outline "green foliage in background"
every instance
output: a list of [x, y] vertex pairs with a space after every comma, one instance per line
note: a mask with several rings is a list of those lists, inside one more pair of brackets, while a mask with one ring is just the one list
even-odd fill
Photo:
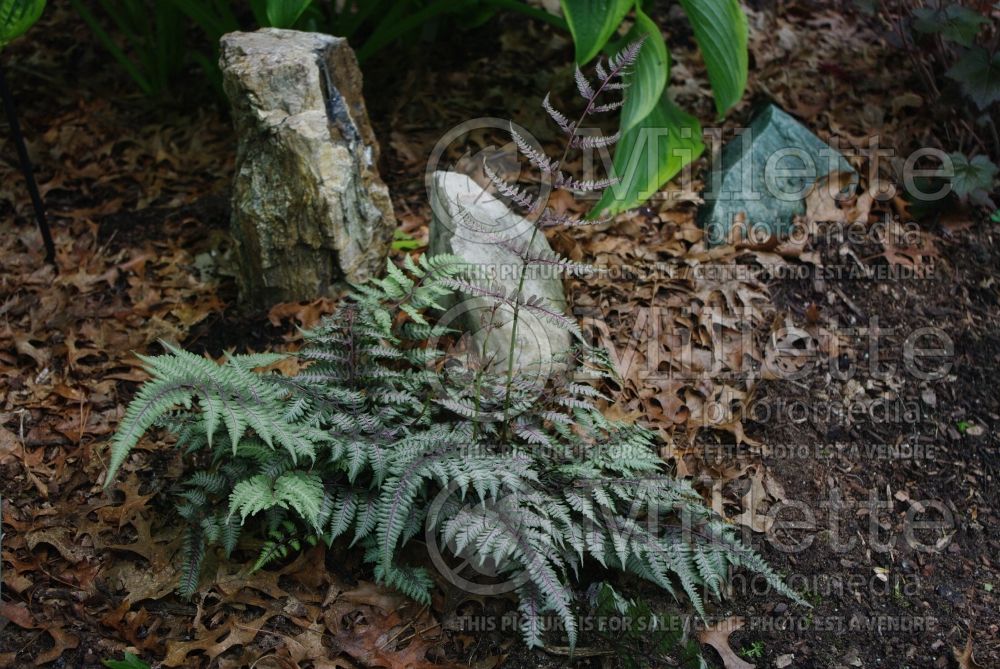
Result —
[[252, 0], [251, 4], [253, 9], [254, 15], [258, 23], [263, 26], [269, 26], [279, 28], [290, 28], [294, 27], [302, 15], [312, 4], [312, 0]]
[[913, 10], [910, 20], [912, 29], [917, 37], [937, 37], [940, 41], [932, 50], [932, 56], [950, 64], [946, 75], [958, 83], [963, 93], [982, 110], [1000, 100], [1000, 54], [995, 47], [984, 44], [979, 38], [984, 32], [982, 27], [990, 25], [991, 21], [977, 11], [958, 3], [951, 3], [938, 6], [919, 7]]
[[617, 660], [624, 669], [646, 669], [650, 664], [650, 657], [675, 659], [681, 669], [708, 669], [708, 665], [700, 651], [700, 644], [685, 633], [687, 626], [683, 618], [677, 615], [665, 615], [655, 612], [645, 599], [624, 597], [610, 583], [598, 582], [590, 587], [587, 594], [591, 609], [599, 623], [596, 627], [598, 636], [615, 649]]
[[151, 97], [162, 97], [171, 92], [193, 64], [199, 66], [207, 78], [221, 90], [221, 76], [218, 70], [218, 45], [220, 37], [228, 32], [266, 27], [289, 28], [326, 33], [349, 38], [361, 62], [403, 37], [430, 27], [442, 28], [441, 33], [450, 32], [451, 27], [441, 25], [446, 19], [461, 27], [479, 25], [499, 10], [515, 10], [565, 29], [564, 20], [517, 0], [368, 0], [358, 3], [316, 2], [312, 0], [119, 0], [96, 0], [100, 11], [92, 12], [82, 0], [71, 0], [72, 5], [103, 46], [129, 75], [143, 93]]
[[40, 17], [45, 7], [45, 0], [0, 0], [0, 49], [18, 37], [24, 34]]
[[[574, 39], [577, 64], [583, 66], [601, 54], [641, 38], [646, 40], [638, 61], [625, 81], [629, 88], [620, 122], [621, 142], [613, 157], [614, 173], [622, 185], [605, 193], [593, 213], [617, 214], [644, 201], [704, 151], [699, 121], [676, 107], [666, 94], [671, 58], [659, 26], [649, 17], [639, 0], [562, 0], [563, 19], [516, 0], [371, 0], [337, 9], [337, 3], [320, 3], [306, 0], [166, 0], [152, 4], [144, 0], [98, 0], [103, 17], [97, 17], [79, 0], [70, 1], [107, 49], [147, 95], [162, 96], [194, 61], [214, 83], [219, 84], [217, 43], [225, 32], [267, 26], [312, 30], [349, 38], [361, 62], [407, 35], [448, 21], [457, 26], [477, 26], [499, 10], [517, 11], [569, 31]], [[740, 100], [746, 87], [748, 64], [748, 26], [738, 0], [680, 0], [703, 56], [720, 118]], [[196, 26], [204, 44], [193, 49], [188, 34], [192, 25]], [[978, 59], [968, 65], [973, 82], [981, 79]], [[631, 21], [631, 27], [622, 35], [624, 21]], [[113, 25], [117, 41], [107, 25]]]
[[[697, 119], [681, 111], [666, 95], [670, 64], [669, 53], [660, 29], [649, 17], [638, 0], [561, 0], [562, 8], [575, 42], [577, 62], [582, 65], [619, 42], [614, 39], [623, 19], [632, 12], [633, 25], [622, 41], [646, 40], [629, 81], [629, 89], [620, 124], [621, 139], [613, 159], [613, 174], [621, 181], [618, 186], [607, 190], [594, 208], [594, 214], [615, 214], [636, 206], [648, 198], [703, 152], [701, 127]], [[748, 75], [748, 25], [738, 0], [680, 0], [702, 54], [712, 88], [718, 115], [722, 116], [742, 98]]]
[[985, 17], [973, 10], [957, 4], [953, 4], [940, 7], [919, 7], [913, 11], [913, 26], [916, 31], [926, 34], [940, 34], [942, 38], [955, 42], [966, 47], [972, 46], [981, 26], [989, 22]]
[[126, 652], [122, 660], [106, 659], [102, 662], [104, 666], [110, 669], [150, 669], [149, 664], [142, 660], [132, 653]]
[[[145, 3], [132, 0], [96, 0], [102, 14], [100, 19], [80, 0], [71, 0], [71, 4], [102, 45], [129, 75], [144, 94], [152, 96], [162, 95], [187, 66], [184, 34], [187, 28], [182, 15], [172, 2], [155, 2], [151, 8]], [[112, 37], [112, 30], [119, 38]]]
[[1000, 169], [985, 155], [976, 155], [970, 158], [963, 154], [958, 152], [950, 154], [953, 169], [953, 173], [950, 177], [952, 192], [962, 200], [966, 200], [974, 204], [992, 209], [996, 206], [990, 196]]
[[1000, 100], [1000, 51], [991, 54], [985, 47], [976, 46], [967, 50], [948, 71], [948, 76], [958, 82], [964, 94], [976, 104], [980, 109], [984, 110]]
[[[995, 154], [1000, 156], [1000, 130], [996, 110], [1000, 97], [1000, 58], [998, 26], [984, 12], [982, 3], [966, 2], [936, 2], [920, 7], [904, 9], [899, 20], [902, 25], [909, 25], [910, 31], [901, 30], [905, 48], [909, 48], [912, 56], [928, 66], [917, 71], [928, 89], [969, 121], [957, 137], [949, 134], [949, 139], [956, 144], [950, 158], [954, 170], [953, 174], [941, 174], [942, 178], [950, 180], [952, 191], [960, 200], [990, 211], [997, 207], [993, 196], [998, 168], [988, 155], [983, 155], [983, 149], [991, 144]], [[930, 211], [934, 209], [921, 202], [918, 211]]]

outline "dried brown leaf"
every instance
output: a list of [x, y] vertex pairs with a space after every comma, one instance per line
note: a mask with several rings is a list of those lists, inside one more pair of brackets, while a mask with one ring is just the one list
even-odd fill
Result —
[[725, 669], [754, 669], [756, 665], [744, 661], [733, 651], [729, 644], [729, 636], [744, 626], [745, 622], [743, 618], [734, 616], [706, 628], [698, 633], [700, 643], [712, 646], [719, 654], [724, 664]]

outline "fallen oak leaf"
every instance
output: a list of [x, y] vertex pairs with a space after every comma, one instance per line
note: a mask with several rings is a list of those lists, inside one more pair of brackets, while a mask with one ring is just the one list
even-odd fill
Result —
[[[137, 564], [130, 560], [117, 560], [107, 571], [105, 575], [108, 582], [124, 593], [123, 603], [127, 606], [146, 599], [158, 600], [170, 594], [176, 587], [180, 574], [174, 565], [169, 563], [163, 569], [151, 569], [145, 565]], [[105, 620], [105, 624], [112, 625]]]
[[26, 545], [29, 551], [34, 551], [39, 545], [44, 544], [52, 547], [64, 559], [71, 564], [75, 564], [84, 560], [91, 558], [94, 554], [92, 550], [74, 543], [71, 529], [67, 527], [55, 526], [30, 531], [26, 535]]
[[20, 442], [14, 433], [0, 425], [0, 464], [4, 464], [9, 460], [14, 458], [14, 451], [20, 449]]
[[267, 610], [256, 619], [241, 623], [234, 617], [230, 617], [217, 627], [210, 629], [200, 626], [192, 632], [193, 640], [189, 641], [171, 640], [166, 643], [166, 656], [161, 663], [166, 667], [191, 666], [191, 660], [188, 656], [192, 653], [201, 652], [212, 662], [220, 655], [234, 646], [245, 646], [255, 639], [270, 619], [281, 614], [280, 610]]
[[395, 635], [386, 639], [388, 632], [394, 629], [396, 623], [399, 619], [395, 613], [369, 626], [356, 626], [350, 630], [344, 630], [335, 634], [336, 646], [353, 659], [365, 666], [392, 669], [442, 669], [463, 666], [449, 663], [440, 664], [427, 658], [427, 654], [436, 646], [436, 640], [423, 639], [422, 633], [429, 630], [414, 630], [404, 647], [400, 647], [394, 643]]
[[749, 527], [756, 532], [767, 532], [773, 524], [773, 517], [758, 512], [759, 505], [770, 497], [763, 481], [765, 473], [759, 465], [750, 479], [750, 488], [742, 498], [743, 513], [733, 519], [737, 523]]
[[54, 385], [53, 392], [58, 396], [73, 402], [84, 402], [86, 399], [86, 393], [80, 389], [72, 387], [62, 382]]
[[898, 222], [890, 220], [875, 236], [877, 241], [883, 246], [883, 252], [863, 259], [866, 263], [882, 256], [890, 265], [910, 267], [916, 270], [927, 269], [933, 269], [932, 260], [939, 255], [938, 251], [929, 235], [924, 232], [919, 232], [915, 237], [907, 232]]
[[[32, 615], [26, 606], [16, 604], [12, 602], [0, 601], [0, 621], [8, 621], [23, 629], [36, 629], [39, 627], [35, 622]], [[1, 630], [4, 625], [0, 625]]]
[[957, 648], [953, 648], [953, 653], [960, 669], [982, 669], [982, 666], [974, 659], [973, 652], [973, 642], [971, 630], [970, 629], [965, 646], [961, 651]]
[[304, 329], [311, 329], [318, 323], [322, 316], [332, 313], [336, 303], [328, 298], [320, 298], [311, 302], [305, 303], [298, 302], [280, 303], [273, 306], [268, 313], [269, 322], [276, 327], [280, 327], [282, 322], [290, 318], [295, 320]]
[[65, 631], [62, 627], [56, 627], [50, 626], [45, 630], [53, 639], [55, 645], [51, 649], [38, 655], [35, 660], [36, 667], [58, 660], [65, 651], [74, 649], [78, 647], [80, 642], [78, 637]]
[[366, 605], [371, 606], [386, 614], [396, 611], [408, 601], [393, 592], [366, 580], [352, 590], [340, 593], [337, 599], [343, 601], [358, 605]]
[[127, 523], [131, 521], [136, 513], [144, 509], [148, 501], [155, 495], [155, 491], [143, 496], [139, 492], [141, 482], [136, 474], [131, 473], [126, 481], [120, 485], [115, 487], [115, 490], [120, 491], [124, 494], [125, 498], [120, 507], [120, 512], [118, 526], [119, 530]]
[[15, 348], [17, 352], [34, 360], [38, 367], [43, 369], [47, 366], [49, 357], [46, 352], [36, 347], [31, 343], [29, 335], [19, 333], [15, 333], [13, 337], [15, 344]]
[[710, 625], [698, 633], [698, 639], [700, 643], [712, 646], [718, 653], [723, 662], [725, 669], [755, 669], [755, 665], [744, 661], [735, 653], [729, 645], [729, 636], [744, 626], [745, 621], [742, 617], [732, 616], [714, 625]]
[[806, 217], [811, 222], [821, 222], [852, 223], [859, 220], [866, 220], [874, 198], [870, 190], [859, 196], [853, 195], [855, 175], [849, 172], [835, 171], [817, 180], [810, 188], [805, 197]]

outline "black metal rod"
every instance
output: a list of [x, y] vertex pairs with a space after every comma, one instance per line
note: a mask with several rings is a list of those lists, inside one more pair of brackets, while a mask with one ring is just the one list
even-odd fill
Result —
[[17, 116], [13, 97], [5, 79], [2, 67], [0, 67], [0, 90], [6, 115], [11, 129], [12, 138], [18, 153], [21, 170], [24, 175], [32, 202], [39, 230], [42, 236], [46, 252], [45, 262], [55, 265], [55, 247], [47, 220], [43, 203], [35, 181], [32, 167]]

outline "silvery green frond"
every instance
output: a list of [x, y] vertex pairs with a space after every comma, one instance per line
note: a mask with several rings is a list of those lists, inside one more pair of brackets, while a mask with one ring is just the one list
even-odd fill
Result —
[[574, 77], [579, 93], [583, 99], [589, 102], [593, 100], [596, 95], [596, 91], [578, 66], [577, 66], [574, 73]]
[[574, 126], [565, 115], [560, 112], [553, 107], [549, 99], [549, 93], [543, 98], [542, 106], [548, 114], [565, 133], [572, 135], [575, 130]]
[[499, 193], [526, 210], [531, 211], [537, 203], [536, 199], [524, 190], [507, 182], [501, 177], [484, 162], [483, 167], [484, 172]]
[[620, 138], [620, 130], [610, 135], [578, 135], [574, 137], [571, 143], [574, 148], [587, 149], [605, 147], [610, 146], [618, 142]]
[[644, 36], [639, 39], [628, 44], [624, 47], [611, 58], [609, 62], [612, 74], [619, 72], [635, 63], [647, 37]]
[[513, 128], [512, 124], [510, 128], [510, 133], [519, 151], [533, 164], [541, 171], [546, 174], [551, 174], [556, 172], [559, 166], [558, 161], [551, 159], [541, 151], [533, 147], [518, 133]]
[[581, 192], [600, 191], [618, 183], [619, 179], [617, 177], [613, 177], [602, 179], [578, 180], [569, 175], [561, 174], [557, 181], [557, 187], [573, 191]]
[[[517, 592], [526, 643], [544, 643], [543, 616], [552, 615], [564, 626], [571, 644], [576, 642], [575, 579], [588, 563], [631, 573], [687, 600], [703, 613], [705, 593], [718, 598], [730, 567], [742, 567], [760, 574], [779, 591], [800, 601], [760, 556], [741, 544], [735, 531], [704, 506], [690, 484], [665, 474], [651, 431], [609, 419], [600, 411], [602, 378], [613, 374], [608, 354], [582, 345], [566, 362], [578, 368], [574, 379], [548, 382], [482, 368], [476, 384], [438, 372], [443, 342], [428, 343], [428, 338], [448, 338], [449, 330], [434, 323], [434, 311], [462, 291], [485, 297], [580, 333], [574, 321], [537, 297], [467, 279], [460, 258], [421, 258], [394, 265], [382, 279], [358, 287], [334, 315], [323, 320], [296, 354], [302, 370], [286, 378], [263, 370], [272, 356], [231, 356], [223, 366], [175, 348], [146, 362], [152, 378], [137, 394], [113, 443], [113, 468], [119, 467], [133, 445], [154, 424], [178, 433], [178, 446], [205, 455], [186, 483], [177, 489], [178, 513], [186, 524], [181, 592], [194, 593], [206, 546], [218, 545], [231, 553], [241, 532], [255, 532], [264, 542], [256, 567], [288, 559], [318, 541], [362, 547], [378, 581], [426, 603], [435, 586], [427, 573], [403, 559], [404, 548], [429, 532], [457, 555], [479, 563], [493, 562], [503, 575], [523, 577]], [[568, 263], [557, 255], [533, 258], [522, 248], [528, 262]], [[443, 494], [448, 499], [431, 514], [431, 501]]]

